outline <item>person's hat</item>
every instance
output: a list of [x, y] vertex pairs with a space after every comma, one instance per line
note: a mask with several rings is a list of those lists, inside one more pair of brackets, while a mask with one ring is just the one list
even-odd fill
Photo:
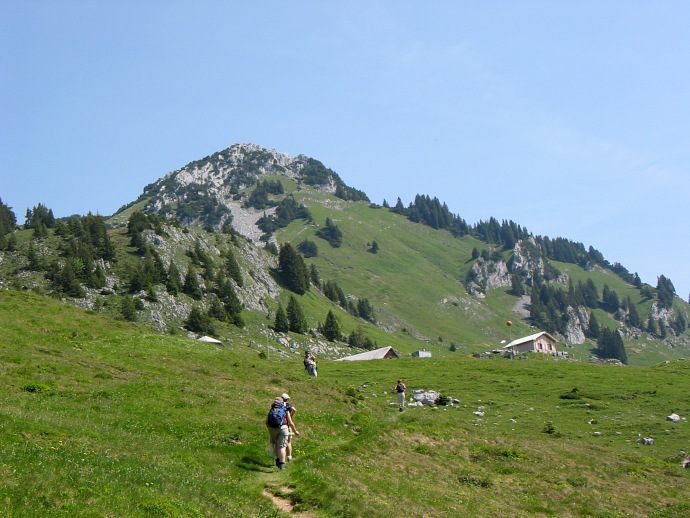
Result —
[[286, 401], [290, 399], [290, 396], [286, 393], [284, 393], [281, 395], [282, 399]]

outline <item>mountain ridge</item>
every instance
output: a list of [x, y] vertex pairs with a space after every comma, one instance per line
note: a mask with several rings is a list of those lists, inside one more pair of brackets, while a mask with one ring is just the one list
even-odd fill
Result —
[[[301, 155], [294, 157], [253, 144], [237, 144], [171, 172], [145, 187], [141, 196], [106, 220], [113, 238], [118, 241], [121, 258], [111, 264], [101, 259], [101, 268], [106, 271], [107, 286], [92, 290], [84, 306], [101, 311], [109, 294], [139, 300], [141, 317], [161, 330], [181, 326], [194, 306], [210, 312], [219, 284], [217, 276], [228, 253], [239, 256], [246, 285], [233, 287], [247, 312], [250, 324], [270, 324], [279, 304], [286, 306], [291, 295], [282, 284], [277, 265], [278, 245], [312, 243], [319, 253], [304, 259], [343, 292], [340, 301], [326, 297], [322, 284], [298, 299], [305, 305], [310, 329], [316, 335], [328, 307], [341, 319], [345, 335], [361, 330], [375, 339], [406, 343], [409, 350], [417, 343], [435, 343], [440, 353], [450, 346], [469, 352], [496, 348], [506, 334], [505, 320], [515, 320], [515, 333], [532, 334], [532, 326], [555, 327], [567, 346], [584, 345], [578, 351], [582, 357], [593, 343], [588, 326], [593, 315], [608, 327], [616, 328], [631, 346], [642, 340], [674, 347], [688, 348], [686, 304], [671, 294], [671, 307], [661, 309], [662, 293], [646, 285], [634, 286], [628, 282], [640, 280], [616, 263], [612, 266], [596, 251], [561, 238], [551, 239], [533, 235], [512, 222], [487, 221], [470, 228], [436, 199], [420, 196], [407, 208], [381, 206], [370, 202], [365, 193], [345, 184], [337, 174], [317, 160]], [[174, 263], [183, 276], [192, 271], [200, 280], [203, 299], [179, 301], [180, 295], [172, 295], [156, 281], [133, 292], [132, 272], [145, 269], [148, 262], [161, 262], [163, 271]], [[596, 277], [595, 291], [611, 286], [619, 301], [610, 309], [597, 299], [590, 307], [578, 300], [582, 282]], [[542, 284], [543, 308], [537, 313], [533, 300], [528, 320], [514, 309], [521, 285], [532, 293]], [[631, 304], [658, 327], [659, 337], [652, 337], [652, 330], [626, 325], [631, 318]], [[351, 307], [360, 300], [373, 304], [377, 325], [360, 320]], [[319, 235], [330, 224], [344, 235], [342, 245], [329, 244]], [[45, 256], [56, 255], [56, 268], [65, 268], [64, 254], [56, 244], [53, 252], [45, 245]], [[140, 230], [132, 231], [132, 219], [139, 212], [150, 215]], [[57, 293], [53, 282], [36, 282], [31, 288]], [[24, 252], [28, 258], [29, 245], [36, 241], [27, 233]], [[420, 276], [428, 281], [426, 287], [414, 282]], [[615, 272], [615, 279], [597, 272]], [[131, 249], [139, 238], [138, 253]], [[221, 332], [233, 334], [232, 325]], [[57, 239], [57, 230], [46, 239]], [[16, 263], [26, 269], [26, 261]]]

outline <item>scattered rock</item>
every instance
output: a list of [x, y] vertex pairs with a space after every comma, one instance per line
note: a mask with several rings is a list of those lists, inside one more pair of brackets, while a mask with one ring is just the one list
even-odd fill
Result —
[[679, 415], [675, 413], [670, 414], [672, 415], [667, 416], [667, 420], [675, 422], [677, 422], [681, 421], [681, 419]]

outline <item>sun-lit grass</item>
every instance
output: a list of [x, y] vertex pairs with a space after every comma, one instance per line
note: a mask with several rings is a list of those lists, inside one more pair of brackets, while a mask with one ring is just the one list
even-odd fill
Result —
[[[475, 359], [464, 353], [429, 359], [403, 359], [372, 362], [321, 362], [319, 378], [306, 377], [299, 360], [261, 359], [256, 347], [236, 339], [233, 346], [218, 347], [187, 338], [156, 334], [145, 328], [115, 321], [33, 294], [2, 291], [0, 301], [0, 515], [7, 516], [279, 516], [263, 489], [289, 485], [296, 512], [308, 512], [315, 516], [685, 516], [690, 509], [690, 473], [680, 467], [681, 451], [690, 451], [689, 423], [667, 421], [669, 414], [690, 415], [687, 393], [689, 361], [677, 361], [647, 368], [599, 366], [578, 362], [560, 362], [533, 354], [529, 360]], [[270, 400], [285, 390], [293, 396], [301, 436], [295, 440], [295, 461], [279, 473], [266, 453], [267, 437], [263, 422]], [[460, 402], [447, 407], [411, 407], [399, 414], [392, 391], [396, 378], [404, 377], [409, 389], [433, 389]], [[640, 444], [640, 438], [654, 438], [652, 445]]]

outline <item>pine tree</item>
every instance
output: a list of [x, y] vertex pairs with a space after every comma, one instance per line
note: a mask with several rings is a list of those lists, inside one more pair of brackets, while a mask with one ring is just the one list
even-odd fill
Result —
[[297, 249], [303, 256], [305, 258], [312, 258], [318, 256], [318, 247], [316, 243], [310, 240], [305, 239], [297, 245]]
[[137, 319], [137, 313], [135, 304], [134, 299], [130, 296], [124, 296], [120, 303], [120, 314], [126, 321], [131, 322], [135, 322]]
[[4, 237], [15, 229], [16, 225], [16, 216], [10, 207], [3, 203], [0, 197], [0, 238]]
[[16, 251], [17, 249], [17, 239], [15, 234], [14, 232], [9, 234], [6, 241], [6, 245], [5, 249], [8, 251]]
[[71, 297], [80, 298], [84, 297], [85, 293], [78, 280], [72, 261], [67, 260], [61, 270], [58, 276], [56, 286], [57, 290]]
[[241, 312], [244, 307], [238, 297], [232, 284], [229, 280], [225, 279], [220, 281], [216, 291], [219, 298], [223, 305], [229, 320], [238, 327], [244, 327], [244, 322], [241, 316]]
[[629, 295], [625, 298], [625, 302], [628, 310], [628, 324], [632, 327], [639, 328], [641, 325], [641, 320], [636, 305], [632, 301]]
[[182, 282], [181, 277], [179, 270], [173, 260], [171, 258], [167, 271], [166, 289], [169, 294], [174, 296], [178, 294], [180, 290], [180, 286]]
[[312, 284], [318, 288], [320, 288], [321, 284], [320, 276], [317, 268], [313, 263], [310, 265], [309, 272], [310, 278], [311, 284]]
[[280, 276], [283, 282], [288, 289], [298, 294], [303, 295], [309, 288], [310, 281], [306, 266], [303, 259], [289, 243], [285, 243], [281, 248], [279, 255], [278, 266]]
[[289, 330], [296, 333], [305, 334], [308, 329], [307, 323], [301, 307], [295, 296], [291, 295], [287, 307], [287, 315], [289, 326]]
[[525, 295], [525, 287], [519, 274], [512, 274], [511, 279], [511, 293], [514, 295], [519, 297]]
[[583, 293], [586, 306], [590, 308], [596, 308], [598, 304], [598, 291], [596, 286], [592, 279], [588, 278], [585, 284], [585, 287]]
[[326, 339], [332, 342], [339, 341], [341, 340], [340, 324], [331, 310], [329, 310], [324, 323], [322, 329], [323, 334]]
[[611, 290], [607, 284], [605, 284], [602, 293], [602, 301], [606, 310], [612, 313], [616, 312], [620, 307], [620, 301], [617, 293], [613, 290]]
[[375, 322], [374, 309], [370, 302], [367, 298], [360, 298], [357, 303], [357, 316], [363, 319], [371, 322]]
[[226, 321], [228, 316], [224, 308], [222, 303], [219, 298], [213, 298], [211, 302], [210, 306], [208, 310], [208, 314], [210, 317], [220, 321]]
[[193, 268], [190, 266], [187, 271], [183, 284], [182, 289], [183, 292], [191, 297], [196, 300], [201, 300], [203, 294], [199, 286], [197, 276]]
[[627, 357], [621, 335], [616, 331], [612, 331], [608, 328], [604, 327], [601, 332], [601, 336], [597, 342], [596, 354], [602, 358], [606, 358], [617, 359], [627, 365]]
[[286, 311], [280, 303], [276, 311], [274, 324], [273, 329], [277, 332], [287, 333], [289, 330], [289, 323]]
[[333, 248], [339, 248], [342, 244], [342, 233], [338, 226], [334, 224], [330, 218], [327, 218], [325, 226], [316, 231], [315, 235], [325, 240], [330, 243]]
[[39, 257], [37, 253], [32, 239], [31, 241], [30, 239], [27, 253], [27, 257], [29, 265], [29, 269], [34, 270], [32, 271], [37, 271], [41, 270], [41, 266]]
[[666, 278], [663, 274], [658, 279], [657, 289], [657, 293], [660, 307], [663, 308], [668, 309], [672, 308], [673, 303], [673, 299], [675, 295], [675, 289], [673, 284], [670, 279]]
[[206, 315], [198, 306], [193, 306], [188, 317], [184, 323], [187, 329], [192, 332], [208, 334], [212, 331], [210, 318], [207, 313]]
[[600, 334], [600, 327], [597, 319], [594, 313], [590, 312], [589, 326], [587, 330], [587, 336], [594, 339], [599, 338]]
[[239, 264], [236, 259], [231, 249], [228, 249], [226, 253], [227, 257], [225, 263], [225, 269], [228, 275], [234, 280], [238, 287], [243, 287], [243, 280], [241, 270]]

